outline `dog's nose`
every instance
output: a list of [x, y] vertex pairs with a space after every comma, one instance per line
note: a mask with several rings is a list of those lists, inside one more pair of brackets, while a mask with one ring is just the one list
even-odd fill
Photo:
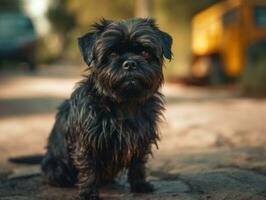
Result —
[[135, 61], [131, 60], [127, 60], [125, 61], [124, 61], [122, 65], [123, 69], [127, 70], [131, 70], [136, 69], [137, 65], [137, 63]]

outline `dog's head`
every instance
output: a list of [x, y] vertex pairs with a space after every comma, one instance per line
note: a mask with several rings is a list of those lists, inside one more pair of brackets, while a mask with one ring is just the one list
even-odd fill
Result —
[[171, 36], [164, 32], [160, 31], [152, 19], [129, 19], [131, 20], [113, 21], [103, 20], [99, 23], [93, 25], [94, 30], [79, 38], [79, 46], [84, 60], [90, 68], [96, 87], [96, 88], [101, 95], [108, 96], [119, 102], [131, 100], [142, 100], [147, 98], [156, 92], [163, 82], [162, 66], [164, 57], [170, 60], [172, 56], [171, 50], [172, 40]]

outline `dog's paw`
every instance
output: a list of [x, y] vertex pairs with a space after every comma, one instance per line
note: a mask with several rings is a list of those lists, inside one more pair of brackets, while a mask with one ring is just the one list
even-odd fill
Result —
[[131, 192], [136, 193], [152, 193], [154, 191], [154, 187], [151, 183], [147, 182], [136, 182], [132, 184], [131, 185]]
[[79, 196], [79, 197], [75, 199], [77, 200], [101, 200], [99, 196], [86, 196], [88, 197], [84, 196]]
[[93, 194], [87, 195], [81, 194], [75, 199], [78, 200], [101, 200], [98, 194]]

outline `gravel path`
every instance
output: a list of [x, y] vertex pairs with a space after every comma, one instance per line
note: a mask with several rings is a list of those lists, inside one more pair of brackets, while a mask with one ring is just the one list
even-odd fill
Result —
[[[154, 149], [154, 156], [148, 164], [148, 178], [155, 186], [156, 190], [153, 194], [147, 195], [130, 194], [124, 176], [119, 177], [116, 183], [101, 190], [101, 194], [106, 200], [117, 199], [129, 200], [133, 199], [146, 200], [242, 200], [266, 200], [266, 100], [258, 100], [238, 97], [237, 88], [190, 88], [175, 84], [166, 84], [162, 90], [166, 97], [166, 105], [165, 120], [161, 125], [162, 138], [159, 150]], [[80, 74], [82, 70], [69, 68], [63, 75], [61, 66], [51, 70], [41, 71], [36, 75], [22, 73], [12, 74], [6, 72], [0, 74], [0, 194], [0, 200], [45, 200], [64, 200], [73, 199], [77, 192], [77, 188], [56, 188], [48, 186], [43, 182], [38, 166], [15, 165], [6, 161], [10, 157], [43, 153], [47, 137], [53, 124], [56, 108], [62, 100], [68, 97], [79, 78], [76, 74]]]

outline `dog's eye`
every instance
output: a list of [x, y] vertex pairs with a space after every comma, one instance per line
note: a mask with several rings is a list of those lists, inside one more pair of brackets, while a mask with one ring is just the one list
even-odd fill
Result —
[[141, 52], [142, 57], [143, 56], [146, 57], [150, 57], [150, 53], [148, 51], [144, 50]]

